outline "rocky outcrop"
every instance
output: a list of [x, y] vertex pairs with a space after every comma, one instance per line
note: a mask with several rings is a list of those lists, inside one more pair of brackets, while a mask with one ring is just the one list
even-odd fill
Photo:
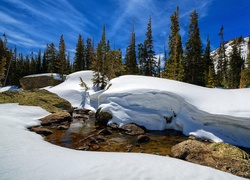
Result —
[[57, 112], [49, 115], [43, 118], [39, 119], [41, 121], [41, 125], [43, 126], [50, 125], [54, 123], [59, 124], [63, 122], [70, 121], [72, 121], [72, 116], [66, 111], [60, 111], [62, 112]]
[[187, 140], [172, 147], [170, 156], [188, 161], [194, 163], [211, 167], [217, 169], [240, 176], [246, 178], [250, 178], [250, 161], [249, 154], [242, 150], [237, 147], [224, 143], [214, 143], [202, 142], [195, 140]]
[[24, 90], [29, 90], [33, 89], [46, 87], [49, 86], [54, 86], [59, 84], [63, 82], [60, 80], [54, 79], [53, 76], [26, 76], [22, 78], [19, 81], [21, 85]]

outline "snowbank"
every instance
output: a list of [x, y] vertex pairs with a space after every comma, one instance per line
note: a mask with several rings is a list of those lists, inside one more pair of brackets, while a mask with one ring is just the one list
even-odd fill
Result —
[[53, 145], [44, 141], [41, 136], [27, 130], [26, 127], [38, 125], [37, 119], [49, 114], [41, 108], [37, 107], [24, 106], [20, 106], [16, 104], [0, 104], [0, 112], [1, 116], [0, 121], [1, 124], [0, 129], [0, 175], [1, 179], [17, 179], [21, 180], [46, 179], [154, 179], [156, 180], [169, 179], [241, 179], [242, 178], [210, 168], [190, 163], [184, 161], [167, 157], [145, 154], [123, 153], [112, 153], [86, 152], [73, 150]]
[[[93, 78], [93, 71], [80, 71], [71, 74], [67, 76], [65, 81], [62, 83], [54, 87], [50, 88], [45, 88], [48, 90], [53, 93], [57, 94], [61, 97], [67, 100], [71, 103], [73, 107], [82, 108], [86, 108], [95, 111], [95, 109], [89, 104], [90, 102], [90, 95], [94, 94], [94, 92], [93, 83], [91, 79]], [[90, 89], [90, 90], [87, 91], [84, 87], [80, 86], [81, 81], [80, 80], [81, 77], [83, 80]]]
[[250, 98], [250, 89], [244, 89], [230, 90], [205, 88], [176, 81], [158, 78], [138, 76], [124, 76], [111, 80], [111, 85], [99, 98], [99, 106], [103, 111], [111, 113], [113, 117], [109, 122], [121, 125], [133, 122], [152, 130], [174, 129], [182, 131], [186, 135], [193, 135], [205, 138], [210, 139], [216, 142], [224, 141], [236, 145], [250, 148], [250, 102], [246, 100]]

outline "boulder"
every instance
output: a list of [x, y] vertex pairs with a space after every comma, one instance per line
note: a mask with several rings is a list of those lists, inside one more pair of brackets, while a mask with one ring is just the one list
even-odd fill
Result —
[[187, 140], [176, 145], [172, 147], [170, 156], [188, 161], [194, 163], [207, 166], [227, 172], [236, 175], [246, 178], [250, 178], [250, 163], [249, 154], [239, 148], [229, 144], [225, 143], [216, 143], [202, 142], [195, 140]]
[[137, 138], [137, 142], [140, 143], [145, 143], [149, 142], [150, 138], [149, 136], [145, 135], [139, 135]]
[[21, 85], [24, 90], [29, 90], [34, 89], [41, 88], [49, 86], [54, 86], [59, 84], [63, 82], [64, 81], [58, 80], [53, 78], [53, 76], [46, 76], [40, 75], [42, 76], [26, 76], [20, 79], [19, 81]]
[[57, 112], [49, 115], [43, 118], [39, 119], [41, 121], [41, 125], [46, 126], [46, 125], [50, 125], [54, 123], [58, 123], [57, 124], [68, 121], [68, 122], [72, 121], [72, 116], [66, 111], [59, 111], [61, 112]]
[[132, 124], [127, 124], [120, 127], [119, 129], [124, 131], [125, 134], [130, 135], [140, 135], [145, 133], [145, 132], [142, 128], [135, 124], [131, 123]]
[[98, 109], [95, 115], [96, 122], [102, 125], [106, 126], [109, 120], [112, 119], [112, 114], [111, 114], [107, 112], [102, 112], [101, 109]]
[[46, 136], [47, 136], [53, 133], [52, 131], [43, 127], [39, 126], [40, 127], [33, 127], [32, 126], [31, 131], [38, 133], [36, 134], [40, 134]]

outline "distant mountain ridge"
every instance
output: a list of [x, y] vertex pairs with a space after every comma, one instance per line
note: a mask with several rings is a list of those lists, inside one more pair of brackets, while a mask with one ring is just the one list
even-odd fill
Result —
[[[247, 56], [248, 52], [248, 44], [250, 40], [250, 36], [246, 36], [248, 37], [242, 38], [244, 37], [234, 38], [226, 42], [224, 46], [225, 48], [225, 53], [227, 57], [230, 57], [231, 51], [232, 53], [232, 48], [235, 43], [237, 44], [238, 48], [240, 48], [241, 52], [241, 54], [242, 58], [246, 61]], [[218, 58], [218, 55], [219, 47], [213, 51], [211, 51], [210, 55], [213, 61], [216, 62]]]

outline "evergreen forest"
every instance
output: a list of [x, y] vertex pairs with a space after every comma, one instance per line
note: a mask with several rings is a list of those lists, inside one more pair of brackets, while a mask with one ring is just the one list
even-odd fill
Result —
[[[169, 19], [171, 23], [167, 47], [163, 44], [164, 50], [164, 56], [157, 58], [154, 49], [154, 42], [152, 30], [152, 18], [149, 16], [147, 27], [145, 30], [145, 41], [136, 43], [136, 33], [134, 30], [134, 21], [133, 21], [130, 34], [128, 37], [129, 41], [124, 58], [120, 49], [112, 49], [110, 46], [110, 41], [106, 39], [106, 26], [102, 26], [102, 34], [100, 42], [95, 47], [93, 39], [89, 38], [84, 39], [79, 33], [75, 49], [75, 56], [71, 59], [70, 54], [67, 50], [63, 35], [60, 36], [59, 42], [55, 44], [54, 42], [47, 44], [45, 50], [40, 50], [36, 53], [32, 52], [26, 56], [18, 51], [16, 47], [13, 49], [8, 47], [7, 31], [0, 40], [0, 86], [15, 85], [20, 87], [19, 79], [27, 75], [45, 73], [59, 73], [63, 79], [63, 75], [83, 70], [94, 70], [94, 76], [93, 81], [96, 87], [104, 89], [110, 79], [123, 75], [137, 75], [150, 76], [175, 80], [206, 87], [237, 88], [250, 87], [250, 42], [248, 42], [248, 54], [245, 60], [242, 56], [238, 45], [245, 40], [241, 37], [233, 39], [232, 51], [230, 55], [226, 55], [225, 50], [224, 29], [223, 25], [218, 31], [220, 44], [218, 51], [218, 55], [216, 59], [211, 57], [210, 40], [208, 36], [205, 48], [200, 36], [199, 22], [199, 16], [195, 9], [190, 15], [190, 23], [188, 27], [188, 38], [186, 42], [182, 42], [182, 38], [180, 34], [179, 15], [179, 10], [178, 6]], [[165, 67], [160, 67], [163, 61]]]

